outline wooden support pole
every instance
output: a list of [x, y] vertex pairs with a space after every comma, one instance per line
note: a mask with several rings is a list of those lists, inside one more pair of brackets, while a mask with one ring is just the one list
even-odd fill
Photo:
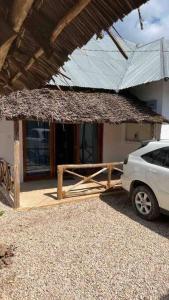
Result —
[[57, 169], [57, 178], [58, 182], [57, 191], [57, 199], [60, 200], [63, 198], [63, 194], [62, 190], [63, 186], [63, 170], [62, 166], [58, 166]]
[[15, 121], [14, 122], [14, 208], [19, 208], [20, 206], [20, 151], [19, 134], [19, 121], [17, 120]]
[[108, 170], [108, 176], [107, 187], [110, 188], [111, 188], [111, 179], [112, 171], [112, 167], [113, 166], [109, 165]]

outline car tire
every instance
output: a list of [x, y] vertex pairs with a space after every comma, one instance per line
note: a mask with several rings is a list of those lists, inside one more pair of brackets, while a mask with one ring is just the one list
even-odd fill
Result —
[[133, 207], [137, 214], [138, 215], [142, 218], [150, 221], [154, 220], [158, 218], [160, 214], [160, 209], [156, 198], [154, 194], [151, 190], [151, 189], [146, 186], [142, 185], [143, 186], [139, 186], [133, 189], [131, 193], [131, 198]]

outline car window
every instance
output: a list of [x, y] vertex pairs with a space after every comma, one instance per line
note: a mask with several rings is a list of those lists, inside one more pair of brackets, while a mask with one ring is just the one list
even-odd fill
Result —
[[142, 158], [149, 163], [164, 167], [169, 168], [169, 147], [163, 147], [165, 148], [161, 148], [148, 153], [143, 155]]

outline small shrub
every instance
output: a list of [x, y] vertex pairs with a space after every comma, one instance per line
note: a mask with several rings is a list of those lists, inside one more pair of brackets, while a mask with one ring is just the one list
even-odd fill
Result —
[[4, 214], [4, 213], [5, 212], [0, 210], [0, 217]]

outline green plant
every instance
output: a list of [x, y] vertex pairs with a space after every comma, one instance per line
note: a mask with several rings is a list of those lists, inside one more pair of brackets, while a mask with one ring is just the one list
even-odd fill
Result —
[[0, 210], [0, 215], [1, 217], [4, 213], [5, 212]]

